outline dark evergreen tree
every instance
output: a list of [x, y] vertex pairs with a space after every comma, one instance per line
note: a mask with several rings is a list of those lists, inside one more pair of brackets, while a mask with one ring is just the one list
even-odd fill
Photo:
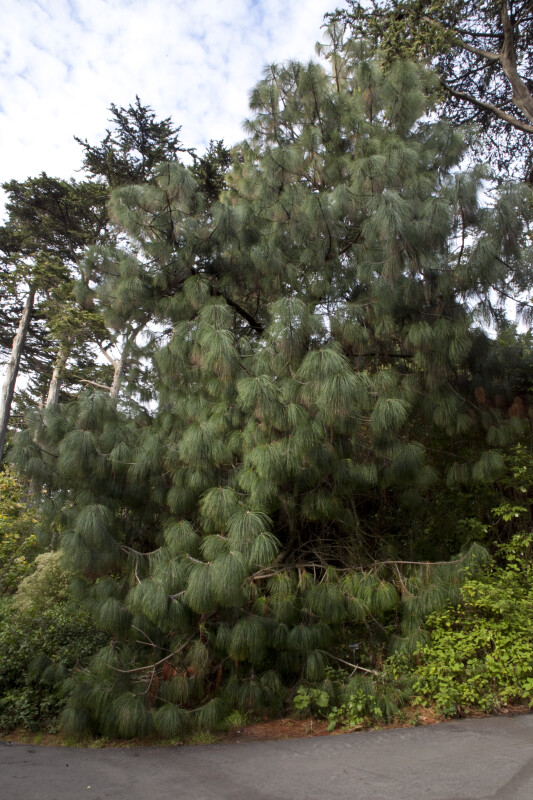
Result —
[[[116, 399], [125, 380], [136, 389], [139, 397], [148, 402], [153, 393], [145, 373], [150, 356], [152, 338], [145, 328], [153, 318], [154, 286], [149, 286], [138, 266], [137, 251], [123, 248], [124, 242], [120, 237], [108, 242], [107, 250], [100, 247], [88, 252], [81, 268], [82, 278], [78, 285], [77, 296], [84, 307], [98, 310], [107, 327], [107, 337], [101, 344], [100, 351], [113, 369], [113, 379], [110, 388], [111, 396]], [[97, 147], [75, 138], [85, 149], [84, 167], [94, 178], [105, 181], [108, 190], [121, 186], [154, 183], [158, 165], [162, 163], [179, 165], [178, 155], [186, 152], [193, 160], [192, 170], [207, 202], [214, 202], [224, 187], [224, 175], [231, 161], [230, 154], [222, 141], [212, 142], [204, 155], [198, 156], [194, 149], [185, 149], [179, 141], [180, 127], [175, 128], [169, 118], [158, 121], [151, 108], [142, 104], [138, 96], [135, 103], [126, 109], [111, 105], [113, 127], [107, 130], [104, 140]], [[111, 221], [115, 223], [115, 214], [111, 206]], [[160, 337], [159, 332], [155, 337], [156, 342]]]
[[193, 162], [192, 171], [198, 183], [199, 187], [208, 201], [212, 202], [218, 200], [221, 192], [226, 188], [224, 177], [230, 166], [232, 161], [230, 150], [225, 147], [222, 140], [215, 141], [211, 140], [208, 148], [202, 156], [198, 156], [193, 152], [194, 164]]
[[[430, 544], [402, 522], [402, 510], [427, 523], [435, 486], [490, 486], [504, 470], [504, 449], [523, 434], [524, 421], [478, 396], [480, 360], [497, 347], [479, 327], [479, 314], [490, 320], [497, 297], [525, 286], [531, 271], [528, 186], [504, 186], [492, 205], [483, 206], [484, 170], [460, 171], [465, 141], [448, 123], [427, 121], [428, 74], [412, 64], [398, 61], [385, 71], [362, 44], [353, 41], [329, 50], [329, 72], [317, 64], [272, 66], [252, 93], [248, 140], [238, 147], [218, 203], [188, 168], [174, 162], [156, 168], [152, 183], [115, 190], [110, 211], [125, 233], [129, 248], [96, 249], [88, 257], [104, 277], [114, 265], [112, 279], [94, 290], [117, 327], [142, 325], [153, 403], [144, 410], [126, 381], [119, 404], [106, 392], [84, 392], [76, 402], [44, 413], [44, 422], [19, 438], [16, 459], [43, 487], [43, 535], [60, 531], [63, 550], [78, 573], [76, 589], [111, 639], [87, 669], [69, 679], [70, 702], [62, 720], [71, 734], [89, 730], [132, 737], [153, 730], [169, 738], [191, 726], [210, 727], [231, 708], [277, 707], [300, 680], [319, 681], [332, 692], [324, 670], [330, 659], [343, 658], [342, 643], [372, 633], [374, 650], [384, 646], [384, 629], [396, 629], [396, 646], [412, 647], [421, 636], [420, 619], [454, 593], [467, 565], [472, 570], [482, 551], [473, 547], [449, 563], [430, 566], [427, 555], [453, 556], [461, 537], [439, 530]], [[492, 384], [506, 376], [493, 357]]]

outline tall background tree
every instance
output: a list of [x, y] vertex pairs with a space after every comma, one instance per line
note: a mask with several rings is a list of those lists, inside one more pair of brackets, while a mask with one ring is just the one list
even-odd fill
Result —
[[[112, 327], [107, 329], [100, 309], [87, 299], [88, 283], [98, 283], [100, 277], [94, 267], [90, 276], [82, 272], [82, 257], [88, 248], [97, 244], [112, 247], [118, 234], [108, 213], [109, 193], [112, 187], [152, 179], [156, 163], [175, 159], [184, 150], [179, 143], [179, 128], [175, 128], [169, 118], [158, 121], [154, 112], [137, 98], [134, 105], [124, 108], [111, 105], [112, 125], [99, 146], [77, 139], [84, 149], [83, 167], [92, 179], [83, 181], [65, 181], [44, 175], [22, 182], [12, 181], [3, 185], [8, 196], [6, 224], [0, 229], [0, 245], [2, 254], [3, 322], [0, 343], [8, 366], [0, 410], [0, 459], [5, 442], [18, 372], [22, 366], [30, 382], [21, 398], [18, 416], [33, 403], [57, 405], [63, 385], [79, 388], [86, 381], [103, 385], [108, 379], [111, 393], [117, 394], [123, 371], [122, 354], [113, 357], [110, 352], [123, 334]], [[112, 370], [110, 379], [96, 362], [102, 352]]]
[[83, 166], [89, 175], [104, 182], [110, 188], [127, 184], [147, 182], [152, 178], [154, 169], [159, 163], [175, 159], [178, 153], [189, 152], [181, 144], [179, 137], [181, 127], [175, 128], [170, 117], [159, 121], [151, 108], [142, 104], [137, 95], [135, 103], [126, 108], [118, 107], [114, 104], [110, 105], [112, 127], [106, 131], [104, 139], [97, 145], [92, 145], [78, 137], [74, 137], [84, 150]]
[[[8, 196], [6, 224], [0, 229], [0, 245], [3, 265], [2, 276], [3, 289], [11, 304], [23, 308], [12, 344], [0, 411], [0, 455], [4, 445], [17, 376], [21, 365], [34, 368], [33, 373], [37, 378], [37, 388], [47, 396], [46, 386], [54, 370], [56, 385], [64, 371], [70, 340], [74, 341], [89, 323], [81, 311], [68, 314], [67, 307], [73, 308], [72, 292], [76, 263], [85, 247], [103, 237], [107, 226], [106, 197], [101, 188], [90, 182], [61, 181], [43, 174], [39, 177], [22, 182], [13, 181], [3, 185]], [[7, 352], [10, 328], [2, 330], [2, 346]], [[52, 331], [61, 323], [64, 333], [55, 343]]]

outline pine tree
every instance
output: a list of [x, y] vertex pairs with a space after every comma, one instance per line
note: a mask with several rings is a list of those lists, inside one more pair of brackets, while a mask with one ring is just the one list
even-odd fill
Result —
[[360, 43], [334, 41], [327, 70], [315, 63], [271, 66], [251, 95], [250, 137], [237, 148], [218, 203], [199, 185], [190, 169], [174, 162], [156, 168], [152, 183], [114, 191], [111, 212], [133, 246], [125, 253], [96, 250], [90, 256], [105, 266], [117, 263], [108, 310], [122, 325], [142, 325], [149, 345], [142, 351], [152, 388], [152, 405], [140, 409], [134, 387], [126, 387], [118, 405], [106, 392], [84, 392], [77, 402], [58, 409], [37, 438], [31, 430], [17, 442], [17, 460], [44, 485], [44, 533], [60, 530], [63, 549], [78, 575], [75, 588], [111, 641], [84, 671], [69, 679], [70, 701], [62, 721], [71, 733], [93, 730], [130, 737], [154, 731], [167, 738], [214, 725], [232, 708], [277, 708], [302, 679], [331, 687], [324, 670], [348, 639], [366, 636], [373, 620], [374, 647], [385, 646], [380, 629], [396, 625], [396, 646], [412, 648], [420, 638], [422, 617], [455, 594], [463, 575], [483, 559], [484, 549], [473, 547], [447, 564], [430, 565], [420, 538], [402, 523], [402, 508], [423, 522], [435, 485], [490, 485], [502, 474], [504, 448], [523, 433], [523, 421], [476, 399], [478, 361], [493, 345], [476, 320], [479, 313], [490, 314], [495, 296], [527, 281], [527, 187], [506, 187], [492, 207], [482, 207], [483, 170], [460, 171], [465, 142], [447, 123], [427, 121], [428, 73], [408, 62], [384, 69]]

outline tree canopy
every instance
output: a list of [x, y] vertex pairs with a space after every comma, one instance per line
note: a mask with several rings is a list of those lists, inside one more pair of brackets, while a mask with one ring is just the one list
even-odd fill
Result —
[[112, 187], [149, 180], [156, 165], [165, 161], [173, 160], [181, 153], [186, 152], [179, 139], [181, 127], [175, 127], [169, 117], [159, 121], [151, 108], [141, 103], [140, 99], [137, 95], [135, 103], [125, 108], [112, 103], [110, 107], [112, 128], [106, 130], [106, 135], [100, 144], [92, 145], [78, 137], [74, 137], [84, 150], [83, 168], [93, 177], [104, 179], [108, 186]]
[[476, 123], [481, 126], [483, 137], [476, 140], [474, 145], [478, 153], [483, 152], [485, 158], [497, 165], [503, 178], [513, 173], [533, 182], [533, 11], [530, 0], [459, 0], [374, 0], [365, 4], [352, 0], [347, 0], [347, 6], [328, 16], [347, 25], [352, 36], [365, 38], [378, 45], [387, 59], [405, 58], [422, 59], [436, 68], [442, 92], [443, 111], [454, 124]]

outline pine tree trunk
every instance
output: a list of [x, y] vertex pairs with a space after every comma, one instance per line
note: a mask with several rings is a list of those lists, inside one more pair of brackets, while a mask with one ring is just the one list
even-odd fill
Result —
[[58, 405], [59, 401], [59, 397], [62, 385], [62, 380], [64, 371], [68, 357], [68, 350], [66, 344], [62, 343], [59, 348], [49, 386], [48, 394], [45, 406], [47, 408], [53, 405]]
[[2, 459], [3, 451], [6, 439], [8, 425], [17, 377], [19, 369], [21, 357], [32, 315], [35, 295], [35, 288], [30, 287], [22, 315], [16, 335], [13, 342], [11, 355], [7, 367], [6, 376], [0, 400], [0, 460]]

